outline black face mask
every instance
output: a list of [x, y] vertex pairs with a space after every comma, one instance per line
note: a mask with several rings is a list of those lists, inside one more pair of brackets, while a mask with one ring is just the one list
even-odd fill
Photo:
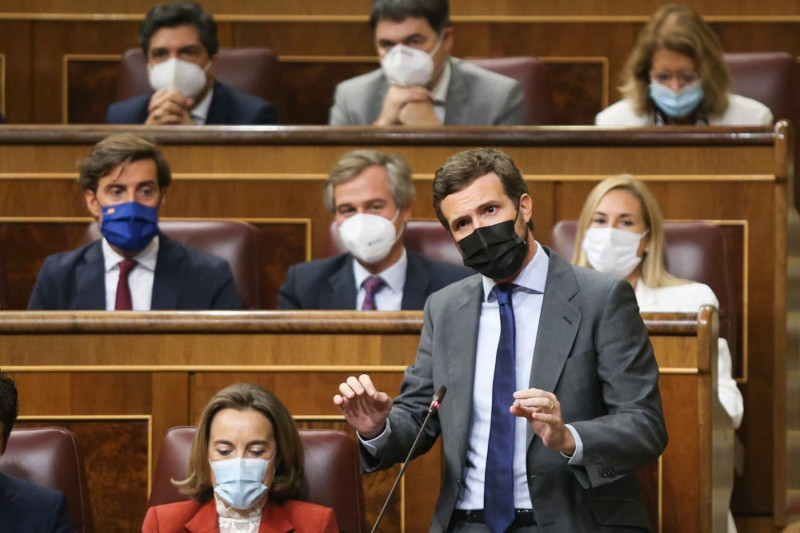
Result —
[[521, 238], [515, 231], [516, 216], [515, 219], [506, 221], [490, 226], [477, 228], [473, 233], [457, 242], [462, 252], [464, 265], [471, 268], [488, 277], [496, 280], [509, 278], [518, 272], [528, 252], [528, 241]]

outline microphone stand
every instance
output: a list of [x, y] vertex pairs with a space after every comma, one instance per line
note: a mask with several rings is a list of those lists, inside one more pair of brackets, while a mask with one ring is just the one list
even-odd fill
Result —
[[375, 533], [388, 507], [390, 501], [396, 490], [399, 483], [403, 476], [415, 450], [420, 440], [423, 431], [431, 416], [438, 411], [441, 402], [446, 392], [446, 388], [443, 384], [437, 391], [428, 409], [427, 414], [420, 428], [404, 463], [377, 518], [373, 527], [370, 533]]

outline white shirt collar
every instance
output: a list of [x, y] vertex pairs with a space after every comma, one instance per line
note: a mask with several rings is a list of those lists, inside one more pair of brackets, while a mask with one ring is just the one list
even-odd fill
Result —
[[385, 282], [388, 289], [395, 293], [402, 293], [406, 279], [407, 262], [408, 263], [406, 248], [403, 248], [400, 259], [390, 266], [381, 272], [374, 274], [370, 273], [359, 261], [354, 258], [353, 263], [356, 290], [360, 289], [365, 279], [376, 274]]
[[[156, 263], [159, 247], [159, 237], [157, 234], [148, 245], [141, 251], [132, 258], [137, 261], [137, 266], [142, 267], [152, 272], [155, 272]], [[104, 237], [102, 240], [102, 248], [104, 259], [104, 266], [106, 273], [117, 267], [119, 263], [125, 259], [112, 248]]]
[[433, 88], [432, 92], [435, 104], [446, 105], [447, 93], [449, 88], [449, 84], [451, 79], [452, 71], [449, 58], [446, 63], [440, 79]]
[[208, 113], [213, 95], [213, 84], [206, 94], [190, 111], [192, 118], [196, 125], [204, 125], [206, 122]]
[[[512, 282], [526, 291], [543, 294], [544, 293], [549, 265], [549, 257], [538, 242], [534, 240], [537, 249], [533, 259], [522, 270]], [[482, 276], [482, 280], [484, 293], [484, 301], [495, 301], [497, 297], [492, 294], [492, 290], [496, 284], [496, 281], [486, 276]]]

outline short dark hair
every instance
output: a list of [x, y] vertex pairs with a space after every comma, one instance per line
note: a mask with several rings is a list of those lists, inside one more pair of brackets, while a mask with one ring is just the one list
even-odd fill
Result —
[[165, 27], [169, 28], [186, 25], [194, 26], [198, 31], [201, 42], [210, 56], [216, 55], [219, 49], [216, 23], [212, 15], [204, 11], [200, 5], [194, 2], [174, 2], [155, 6], [147, 14], [139, 29], [139, 41], [146, 58], [148, 55], [152, 36], [160, 29]]
[[3, 437], [3, 446], [0, 453], [4, 453], [13, 427], [17, 417], [19, 408], [18, 395], [14, 380], [8, 374], [0, 373], [0, 423], [2, 423]]
[[171, 182], [171, 172], [167, 163], [153, 139], [145, 136], [129, 133], [110, 135], [95, 145], [87, 158], [80, 162], [79, 167], [80, 172], [79, 183], [83, 191], [90, 190], [96, 193], [99, 180], [110, 172], [115, 167], [120, 164], [149, 159], [154, 161], [157, 169], [158, 183], [160, 189], [168, 187]]
[[373, 0], [370, 17], [370, 25], [373, 31], [380, 20], [390, 20], [396, 22], [401, 22], [409, 18], [425, 18], [434, 31], [438, 34], [451, 25], [448, 0]]
[[[448, 222], [441, 209], [441, 204], [445, 197], [466, 188], [477, 179], [489, 173], [495, 173], [500, 179], [506, 194], [518, 210], [522, 194], [529, 194], [528, 187], [521, 173], [510, 156], [501, 150], [490, 148], [479, 148], [460, 152], [452, 156], [436, 171], [433, 183], [433, 205], [439, 220], [447, 230], [451, 230]], [[533, 231], [534, 226], [532, 219], [528, 223], [529, 230]]]

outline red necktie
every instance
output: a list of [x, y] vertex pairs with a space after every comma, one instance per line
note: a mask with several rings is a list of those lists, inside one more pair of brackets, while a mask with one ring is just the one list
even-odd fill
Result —
[[361, 309], [364, 310], [377, 310], [377, 306], [375, 301], [375, 297], [378, 291], [380, 291], [385, 285], [384, 280], [376, 276], [370, 276], [362, 283], [366, 294]]
[[119, 270], [120, 268], [119, 279], [116, 293], [115, 310], [132, 310], [132, 301], [130, 289], [128, 281], [129, 274], [136, 265], [136, 261], [132, 259], [126, 259], [119, 263]]

